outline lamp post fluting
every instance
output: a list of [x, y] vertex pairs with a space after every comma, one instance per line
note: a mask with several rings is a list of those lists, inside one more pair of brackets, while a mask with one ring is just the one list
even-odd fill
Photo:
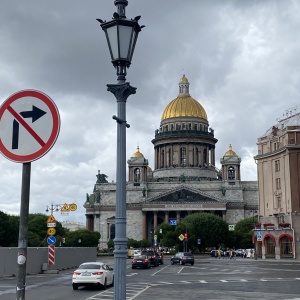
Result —
[[128, 4], [128, 0], [115, 0], [114, 3], [118, 11], [114, 13], [112, 20], [107, 22], [100, 19], [97, 19], [105, 33], [113, 65], [116, 69], [117, 73], [117, 84], [107, 84], [107, 90], [114, 94], [117, 101], [117, 116], [113, 116], [117, 123], [117, 145], [116, 190], [116, 212], [115, 225], [114, 254], [114, 300], [122, 300], [126, 299], [126, 271], [127, 249], [126, 224], [126, 127], [130, 128], [126, 121], [126, 101], [129, 96], [136, 93], [136, 88], [132, 87], [129, 82], [126, 82], [126, 70], [130, 65], [136, 42], [138, 35], [142, 27], [138, 23], [140, 15], [130, 20], [126, 18], [125, 9]]

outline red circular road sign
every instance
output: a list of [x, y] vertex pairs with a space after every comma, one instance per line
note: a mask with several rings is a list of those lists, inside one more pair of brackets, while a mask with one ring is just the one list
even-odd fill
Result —
[[0, 152], [7, 158], [15, 162], [30, 162], [38, 159], [47, 153], [55, 143], [59, 133], [60, 127], [60, 118], [58, 109], [52, 99], [42, 92], [34, 90], [22, 90], [10, 96], [0, 107]]

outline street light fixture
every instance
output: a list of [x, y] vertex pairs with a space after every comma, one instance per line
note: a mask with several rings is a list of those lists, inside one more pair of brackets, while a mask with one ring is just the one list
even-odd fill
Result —
[[136, 93], [136, 88], [132, 87], [129, 82], [126, 82], [126, 68], [129, 68], [133, 54], [138, 35], [142, 27], [138, 23], [140, 16], [130, 20], [126, 18], [125, 9], [128, 4], [128, 0], [115, 0], [114, 3], [118, 10], [113, 15], [113, 19], [107, 22], [100, 19], [97, 19], [105, 33], [113, 65], [117, 71], [117, 84], [108, 84], [106, 89], [115, 95], [117, 102], [117, 116], [112, 116], [117, 122], [117, 159], [116, 182], [116, 211], [115, 228], [116, 230], [114, 242], [114, 265], [115, 271], [114, 300], [122, 300], [126, 299], [126, 271], [127, 249], [126, 224], [126, 128], [130, 127], [126, 120], [126, 103], [128, 96]]

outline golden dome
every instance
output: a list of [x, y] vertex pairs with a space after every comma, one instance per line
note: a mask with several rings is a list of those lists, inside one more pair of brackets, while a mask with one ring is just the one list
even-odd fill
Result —
[[237, 156], [235, 152], [232, 150], [232, 147], [230, 143], [229, 149], [225, 154], [224, 156]]
[[168, 104], [164, 111], [162, 115], [162, 120], [174, 117], [198, 117], [202, 118], [207, 119], [207, 115], [205, 110], [199, 102], [191, 97], [192, 96], [179, 96], [176, 98]]
[[161, 120], [163, 120], [174, 117], [193, 117], [202, 118], [207, 120], [207, 115], [205, 110], [201, 104], [196, 100], [190, 96], [189, 91], [189, 83], [187, 79], [184, 74], [180, 80], [179, 85], [179, 93], [177, 97], [172, 101], [168, 104], [163, 113]]
[[138, 145], [137, 150], [132, 156], [133, 157], [143, 157], [144, 158], [143, 154], [139, 151], [139, 147]]
[[147, 171], [152, 171], [152, 169], [149, 165], [147, 167]]
[[188, 80], [185, 76], [184, 74], [183, 77], [180, 79], [180, 83], [188, 83]]

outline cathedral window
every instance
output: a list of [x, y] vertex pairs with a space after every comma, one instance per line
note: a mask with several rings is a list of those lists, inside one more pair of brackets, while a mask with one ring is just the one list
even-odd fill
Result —
[[168, 125], [165, 126], [165, 131], [168, 131]]
[[110, 238], [112, 241], [115, 237], [115, 224], [112, 224], [110, 227]]
[[181, 166], [186, 166], [186, 147], [181, 147], [180, 152], [180, 162]]
[[195, 149], [195, 158], [194, 165], [198, 166], [199, 164], [199, 151], [197, 147]]
[[228, 180], [235, 180], [235, 171], [234, 167], [230, 166], [228, 169]]
[[188, 130], [191, 130], [192, 128], [192, 124], [190, 122], [188, 125]]
[[204, 149], [203, 152], [203, 163], [206, 164], [207, 162], [207, 149]]
[[202, 125], [201, 123], [200, 125], [200, 131], [202, 131], [203, 130]]
[[194, 124], [194, 130], [198, 130], [198, 125], [196, 124]]
[[185, 130], [186, 128], [186, 124], [184, 123], [182, 123], [182, 129]]
[[171, 166], [171, 149], [169, 149], [168, 152], [168, 166]]
[[134, 171], [134, 182], [140, 182], [140, 169], [138, 168], [137, 167]]
[[176, 124], [176, 130], [180, 130], [180, 124]]
[[171, 129], [169, 130], [173, 131], [174, 129], [174, 124], [172, 124], [170, 125]]
[[165, 164], [164, 157], [165, 159], [165, 153], [163, 149], [161, 152], [161, 168], [163, 168]]

